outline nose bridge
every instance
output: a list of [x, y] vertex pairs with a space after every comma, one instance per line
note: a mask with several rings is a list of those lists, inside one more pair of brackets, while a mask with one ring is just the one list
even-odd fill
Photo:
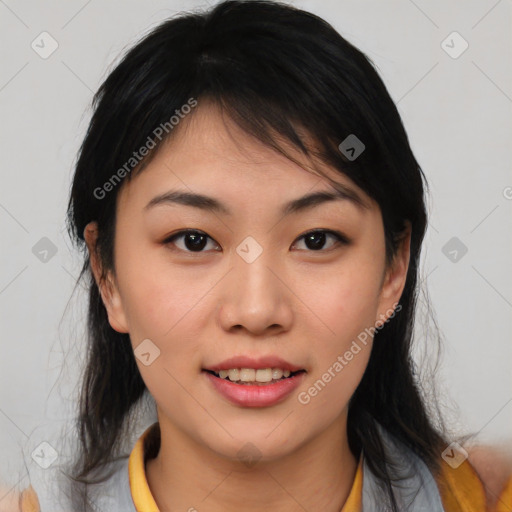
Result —
[[275, 275], [279, 275], [279, 267], [273, 259], [271, 251], [265, 250], [253, 239], [247, 238], [237, 248], [233, 255], [232, 270], [229, 274], [229, 285], [222, 297], [219, 311], [221, 325], [228, 330], [235, 326], [241, 326], [254, 333], [260, 333], [270, 327], [280, 326], [287, 329], [291, 321], [291, 309], [285, 287]]

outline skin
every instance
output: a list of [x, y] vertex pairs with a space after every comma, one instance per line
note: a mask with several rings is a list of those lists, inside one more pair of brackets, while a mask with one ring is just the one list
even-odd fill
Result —
[[[211, 105], [200, 103], [193, 115], [188, 116], [142, 172], [123, 185], [118, 197], [114, 253], [115, 270], [102, 282], [100, 263], [94, 250], [98, 227], [93, 222], [84, 230], [93, 269], [113, 329], [129, 334], [134, 349], [147, 337], [160, 349], [160, 356], [148, 367], [137, 360], [140, 373], [156, 402], [162, 437], [159, 455], [146, 463], [146, 477], [159, 510], [206, 510], [210, 512], [278, 510], [286, 512], [309, 510], [339, 511], [348, 497], [358, 462], [348, 448], [346, 428], [348, 402], [361, 379], [370, 355], [371, 341], [305, 406], [298, 401], [297, 394], [308, 389], [347, 351], [359, 333], [390, 316], [403, 291], [409, 259], [409, 233], [403, 239], [392, 264], [386, 267], [384, 231], [379, 207], [343, 174], [323, 166], [322, 170], [357, 193], [368, 206], [362, 209], [349, 200], [330, 201], [284, 217], [280, 210], [284, 203], [312, 192], [334, 190], [324, 177], [306, 170], [247, 135]], [[214, 390], [200, 370], [236, 355], [256, 356], [274, 354], [307, 370], [305, 381], [284, 401], [271, 407], [249, 408], [231, 404]], [[233, 212], [231, 216], [173, 203], [144, 210], [151, 199], [171, 189], [205, 194], [217, 198]], [[184, 237], [166, 245], [163, 240], [182, 229], [198, 229], [211, 237], [201, 253], [187, 251]], [[328, 234], [322, 250], [309, 249], [301, 235], [318, 228], [341, 231], [351, 242], [341, 244]], [[254, 238], [264, 250], [253, 263], [246, 263], [235, 250], [248, 235]], [[262, 456], [253, 467], [246, 466], [236, 453], [250, 441]]]

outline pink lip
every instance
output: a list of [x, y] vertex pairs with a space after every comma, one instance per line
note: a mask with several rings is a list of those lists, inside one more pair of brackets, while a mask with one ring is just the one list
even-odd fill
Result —
[[[301, 372], [295, 375], [272, 384], [260, 385], [253, 385], [237, 384], [228, 380], [216, 376], [204, 370], [203, 373], [218, 392], [233, 404], [248, 407], [268, 407], [276, 404], [282, 401], [294, 391], [300, 384], [307, 372]], [[278, 365], [274, 367], [282, 367]]]
[[292, 372], [301, 370], [302, 368], [292, 364], [276, 356], [269, 355], [258, 358], [253, 358], [245, 356], [239, 356], [228, 359], [218, 364], [209, 367], [204, 369], [218, 372], [221, 370], [225, 370], [241, 368], [259, 369], [272, 368], [278, 368]]

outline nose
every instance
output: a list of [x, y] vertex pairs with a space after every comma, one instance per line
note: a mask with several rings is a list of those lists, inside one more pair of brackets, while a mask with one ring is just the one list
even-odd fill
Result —
[[233, 267], [224, 280], [217, 309], [218, 321], [222, 328], [228, 332], [236, 332], [245, 331], [253, 335], [261, 335], [266, 333], [275, 335], [282, 331], [290, 330], [293, 320], [292, 299], [293, 295], [283, 275], [279, 271], [279, 266], [269, 260], [264, 252], [254, 261], [250, 263], [246, 262], [236, 253], [233, 258]]

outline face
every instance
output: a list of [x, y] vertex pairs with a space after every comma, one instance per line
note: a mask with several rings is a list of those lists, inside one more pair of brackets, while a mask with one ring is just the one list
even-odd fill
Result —
[[[221, 116], [214, 107], [202, 104], [155, 156], [146, 169], [123, 185], [118, 195], [114, 253], [115, 273], [100, 287], [112, 328], [130, 335], [140, 373], [157, 404], [159, 418], [190, 439], [224, 457], [235, 458], [242, 445], [250, 441], [267, 460], [282, 457], [334, 427], [345, 427], [348, 402], [363, 374], [371, 351], [373, 327], [391, 315], [403, 289], [409, 256], [408, 238], [401, 246], [393, 265], [386, 266], [384, 231], [379, 207], [346, 177], [332, 169], [322, 168], [340, 184], [335, 189], [325, 177], [308, 171], [256, 141]], [[261, 385], [231, 384], [204, 370], [222, 367], [225, 360], [245, 356], [249, 361], [227, 362], [227, 368], [279, 367], [289, 365], [301, 370], [297, 375], [264, 389]], [[95, 224], [86, 227], [86, 238], [92, 254], [95, 237]], [[319, 195], [315, 200], [296, 202], [301, 197], [321, 193], [331, 194], [331, 200]], [[179, 192], [210, 197], [206, 200], [177, 198]], [[93, 269], [98, 279], [100, 263], [92, 256]], [[249, 370], [244, 378], [258, 378]], [[335, 197], [338, 188], [345, 193]], [[258, 374], [265, 380], [268, 372]]]

